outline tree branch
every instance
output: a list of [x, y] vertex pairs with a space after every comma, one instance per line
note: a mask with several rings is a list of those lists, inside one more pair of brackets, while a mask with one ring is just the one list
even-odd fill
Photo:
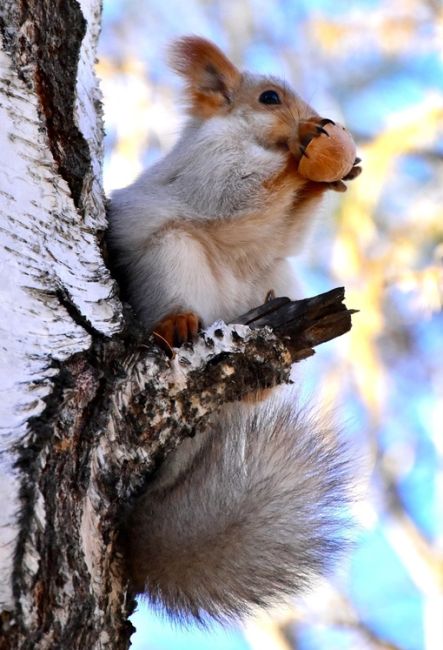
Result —
[[[288, 382], [292, 364], [313, 355], [315, 346], [347, 332], [351, 327], [352, 310], [348, 310], [344, 303], [344, 289], [339, 288], [311, 298], [295, 301], [284, 298], [276, 298], [236, 319], [237, 323], [229, 326], [219, 321], [203, 332], [195, 343], [183, 345], [170, 360], [156, 347], [150, 345], [143, 330], [131, 328], [107, 349], [107, 365], [113, 368], [102, 400], [109, 405], [107, 433], [101, 453], [108, 457], [107, 468], [121, 476], [128, 472], [123, 490], [109, 495], [111, 500], [129, 497], [135, 486], [144, 481], [146, 471], [187, 435], [193, 435], [201, 420], [225, 403], [242, 399], [248, 393]], [[109, 448], [109, 430], [113, 430], [113, 443]], [[116, 456], [115, 449], [120, 443], [124, 448]], [[146, 458], [146, 447], [149, 447], [149, 464]], [[104, 408], [100, 407], [100, 418], [103, 418]], [[128, 462], [130, 456], [135, 462]]]
[[344, 304], [345, 288], [337, 288], [314, 297], [295, 301], [291, 301], [287, 298], [276, 298], [236, 319], [237, 323], [243, 323], [254, 329], [267, 325], [271, 327], [277, 335], [285, 338], [287, 346], [291, 353], [293, 362], [299, 361], [314, 353], [313, 347], [342, 335], [351, 329], [351, 316], [358, 310], [348, 310]]

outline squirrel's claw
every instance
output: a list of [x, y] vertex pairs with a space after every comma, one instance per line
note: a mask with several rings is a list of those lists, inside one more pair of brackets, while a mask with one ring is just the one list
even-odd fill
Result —
[[322, 118], [319, 123], [320, 123], [321, 126], [326, 126], [324, 125], [330, 124], [335, 125], [336, 123], [332, 120], [328, 118]]
[[[305, 150], [313, 139], [323, 135], [330, 137], [324, 126], [329, 123], [334, 124], [332, 120], [326, 118], [322, 119], [318, 119], [315, 115], [310, 118], [299, 122], [297, 136], [294, 138], [298, 144], [298, 149], [302, 156], [309, 157]], [[291, 143], [289, 143], [289, 149], [294, 153]]]
[[325, 134], [328, 137], [330, 137], [329, 133], [322, 127], [324, 126], [317, 126], [316, 129], [317, 133], [321, 134]]
[[354, 166], [342, 180], [349, 181], [347, 180], [352, 180], [359, 176], [362, 172], [362, 168], [358, 166]]
[[200, 325], [199, 319], [197, 315], [191, 312], [172, 314], [164, 318], [154, 327], [153, 334], [157, 342], [168, 354], [172, 351], [172, 347], [178, 347], [184, 343], [192, 341], [197, 336]]

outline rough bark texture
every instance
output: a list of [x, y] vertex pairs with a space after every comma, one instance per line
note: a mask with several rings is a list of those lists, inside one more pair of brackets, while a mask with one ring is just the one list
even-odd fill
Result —
[[[119, 329], [122, 308], [112, 294], [116, 291], [103, 262], [98, 243], [106, 224], [101, 180], [102, 132], [97, 85], [93, 72], [100, 15], [100, 0], [27, 0], [6, 0], [0, 4], [0, 240], [2, 278], [0, 324], [3, 350], [0, 359], [1, 420], [0, 483], [2, 506], [0, 513], [0, 606], [2, 627], [0, 648], [107, 647], [99, 640], [109, 618], [101, 586], [95, 587], [99, 576], [91, 574], [85, 560], [84, 541], [98, 533], [83, 523], [82, 481], [87, 473], [87, 438], [80, 427], [90, 395], [78, 391], [71, 399], [64, 382], [85, 359], [93, 340], [111, 336]], [[115, 639], [128, 639], [125, 605], [120, 589], [121, 607], [112, 623]], [[63, 400], [72, 407], [70, 421], [58, 417]], [[118, 643], [108, 642], [109, 647], [120, 647]]]
[[[100, 234], [105, 226], [104, 200], [100, 184], [102, 132], [96, 82], [92, 72], [100, 13], [100, 0], [6, 0], [0, 9], [0, 152], [1, 263], [4, 270], [2, 336], [6, 351], [1, 358], [1, 387], [8, 398], [2, 402], [0, 464], [2, 504], [0, 532], [0, 650], [24, 648], [127, 649], [132, 629], [126, 618], [133, 604], [126, 601], [124, 572], [116, 543], [120, 513], [164, 455], [224, 402], [238, 399], [251, 390], [287, 381], [292, 362], [311, 356], [313, 346], [349, 330], [351, 313], [344, 307], [342, 289], [295, 304], [279, 298], [238, 319], [240, 324], [231, 327], [219, 322], [169, 359], [123, 311], [99, 251]], [[269, 323], [276, 329], [255, 329]]]

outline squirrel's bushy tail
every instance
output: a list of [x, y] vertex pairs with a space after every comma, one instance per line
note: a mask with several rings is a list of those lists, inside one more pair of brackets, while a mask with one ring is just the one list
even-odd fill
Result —
[[323, 425], [310, 414], [279, 398], [272, 397], [260, 404], [234, 404], [223, 408], [205, 435], [191, 462], [171, 485], [148, 491], [139, 501], [131, 515], [129, 561], [135, 589], [146, 593], [153, 604], [160, 606], [175, 618], [205, 621], [209, 618], [222, 619], [242, 616], [257, 606], [272, 605], [306, 587], [312, 578], [326, 573], [346, 545], [349, 526], [347, 511], [352, 497], [349, 454], [338, 432], [331, 426]]

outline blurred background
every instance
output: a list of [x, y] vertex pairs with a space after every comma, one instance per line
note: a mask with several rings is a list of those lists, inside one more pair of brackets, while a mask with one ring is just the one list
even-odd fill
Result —
[[179, 95], [180, 82], [165, 66], [165, 47], [176, 36], [193, 33], [212, 39], [242, 68], [281, 76], [321, 114], [346, 124], [356, 138], [364, 172], [343, 195], [330, 196], [303, 254], [295, 261], [305, 295], [313, 295], [336, 286], [346, 286], [348, 306], [359, 310], [351, 333], [319, 348], [315, 357], [304, 363], [304, 390], [343, 414], [348, 432], [369, 461], [369, 494], [354, 509], [361, 531], [350, 558], [329, 582], [321, 583], [291, 606], [225, 631], [215, 627], [205, 632], [189, 626], [185, 631], [156, 615], [142, 602], [132, 620], [137, 629], [132, 641], [134, 650], [190, 649], [195, 650], [273, 649], [346, 650], [439, 650], [443, 649], [443, 311], [443, 7], [440, 0], [117, 0], [105, 0], [98, 72], [102, 80], [107, 135], [104, 173], [106, 192], [125, 185], [175, 143], [183, 116]]

